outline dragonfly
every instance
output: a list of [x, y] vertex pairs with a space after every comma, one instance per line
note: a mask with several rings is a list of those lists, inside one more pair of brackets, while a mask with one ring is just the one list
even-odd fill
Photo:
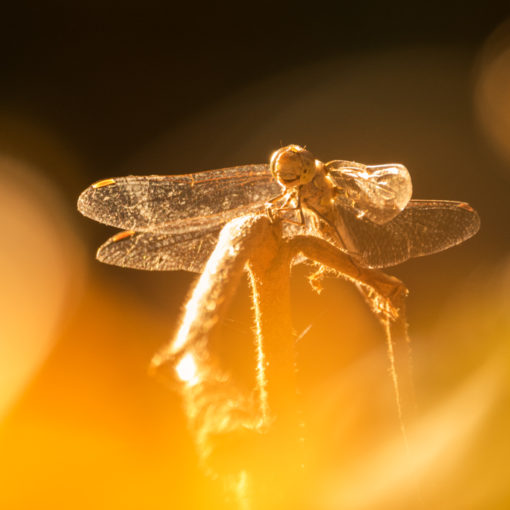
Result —
[[352, 161], [336, 160], [325, 163], [318, 160], [308, 150], [297, 145], [289, 145], [274, 152], [268, 164], [253, 164], [180, 175], [148, 175], [118, 177], [100, 180], [83, 191], [78, 200], [78, 210], [87, 217], [122, 230], [106, 241], [96, 252], [99, 261], [123, 267], [147, 270], [181, 270], [201, 272], [215, 246], [221, 229], [230, 220], [248, 214], [268, 214], [273, 221], [282, 220], [287, 237], [303, 233], [325, 239], [349, 255], [362, 267], [381, 268], [397, 265], [411, 258], [429, 255], [457, 245], [476, 234], [481, 223], [477, 213], [468, 203], [448, 200], [412, 200], [412, 182], [408, 170], [402, 164], [366, 165]]

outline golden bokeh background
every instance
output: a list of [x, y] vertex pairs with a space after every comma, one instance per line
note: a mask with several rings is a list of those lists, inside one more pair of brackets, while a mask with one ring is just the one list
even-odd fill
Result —
[[[431, 6], [420, 14], [401, 3], [362, 7], [339, 5], [333, 10], [256, 6], [248, 19], [234, 3], [223, 9], [171, 9], [162, 5], [55, 5], [30, 11], [12, 7], [1, 41], [5, 74], [0, 85], [0, 209], [3, 229], [0, 244], [0, 509], [50, 508], [195, 509], [229, 508], [220, 485], [202, 472], [179, 396], [148, 374], [150, 357], [173, 335], [183, 303], [196, 276], [184, 273], [146, 273], [102, 265], [93, 260], [96, 247], [113, 232], [80, 216], [75, 209], [78, 193], [96, 179], [136, 173], [180, 173], [265, 161], [276, 147], [291, 143], [306, 145], [320, 160], [344, 159], [373, 164], [403, 162], [413, 175], [414, 197], [465, 200], [478, 210], [483, 225], [477, 237], [447, 252], [408, 262], [389, 271], [403, 280], [411, 291], [408, 308], [419, 418], [409, 432], [412, 444], [409, 458], [403, 452], [383, 332], [352, 285], [328, 278], [320, 297], [309, 289], [306, 267], [296, 267], [292, 285], [295, 332], [310, 328], [297, 343], [299, 379], [312, 453], [302, 508], [358, 510], [432, 508], [467, 509], [509, 509], [510, 403], [509, 356], [510, 324], [510, 8], [491, 2], [478, 7]], [[253, 377], [252, 317], [245, 283], [225, 322], [221, 351], [234, 372]]]

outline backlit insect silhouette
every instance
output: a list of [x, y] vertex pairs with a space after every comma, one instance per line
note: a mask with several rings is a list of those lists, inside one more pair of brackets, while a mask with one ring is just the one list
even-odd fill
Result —
[[200, 272], [213, 249], [222, 226], [233, 218], [251, 213], [268, 213], [274, 220], [281, 219], [287, 236], [304, 233], [325, 239], [350, 255], [357, 264], [365, 267], [378, 268], [395, 265], [411, 258], [435, 253], [460, 243], [474, 235], [479, 229], [479, 216], [467, 203], [441, 200], [411, 200], [412, 190], [411, 180], [407, 168], [398, 164], [367, 166], [359, 163], [339, 160], [323, 163], [315, 159], [309, 151], [295, 144], [276, 150], [269, 164], [255, 164], [182, 175], [160, 176], [129, 176], [102, 180], [90, 186], [79, 196], [78, 209], [84, 215], [98, 221], [124, 230], [111, 238], [98, 249], [97, 257], [100, 261], [125, 267], [149, 270], [184, 270]]

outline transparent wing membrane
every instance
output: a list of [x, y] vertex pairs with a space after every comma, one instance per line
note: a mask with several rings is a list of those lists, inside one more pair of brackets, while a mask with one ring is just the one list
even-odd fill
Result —
[[480, 222], [478, 214], [468, 204], [461, 202], [433, 200], [411, 200], [406, 208], [392, 220], [382, 225], [377, 224], [364, 218], [358, 218], [352, 211], [343, 210], [341, 214], [348, 234], [353, 242], [361, 262], [368, 267], [379, 268], [398, 264], [410, 258], [432, 254], [454, 246], [473, 236], [479, 229]]
[[80, 196], [78, 202], [78, 210], [86, 216], [100, 222], [123, 229], [148, 232], [171, 233], [187, 232], [221, 225], [233, 218], [252, 212], [262, 211], [266, 201], [281, 192], [281, 188], [272, 178], [268, 165], [261, 164], [235, 167], [176, 176], [131, 176], [108, 179], [94, 184], [85, 190]]
[[128, 231], [117, 234], [104, 243], [97, 251], [97, 259], [102, 262], [123, 267], [153, 271], [176, 270], [183, 270], [193, 272], [201, 272], [214, 248], [221, 228], [212, 228], [199, 231], [194, 231], [177, 234], [166, 234]]
[[359, 218], [366, 218], [371, 221], [380, 224], [384, 224], [399, 214], [406, 206], [412, 195], [412, 185], [410, 176], [405, 166], [396, 164], [369, 166], [354, 162], [335, 160], [326, 164], [326, 171], [339, 190], [336, 201], [340, 206], [350, 210]]

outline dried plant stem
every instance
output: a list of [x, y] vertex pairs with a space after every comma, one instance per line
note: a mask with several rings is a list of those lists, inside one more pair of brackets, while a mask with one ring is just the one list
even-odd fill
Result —
[[[185, 307], [179, 329], [174, 339], [153, 358], [152, 368], [175, 385], [182, 394], [188, 418], [196, 436], [199, 454], [205, 466], [217, 473], [230, 474], [239, 472], [250, 467], [239, 462], [253, 459], [254, 453], [260, 450], [259, 444], [260, 436], [258, 432], [263, 426], [264, 404], [252, 396], [243, 394], [231, 380], [221, 361], [212, 355], [210, 345], [220, 332], [221, 322], [238, 286], [248, 258], [262, 246], [269, 246], [273, 233], [273, 227], [265, 216], [247, 216], [235, 220], [226, 225], [220, 235], [217, 245], [195, 287]], [[190, 374], [184, 374], [181, 381], [175, 377], [175, 368], [187, 359], [191, 365]]]
[[248, 260], [248, 267], [255, 315], [257, 352], [257, 371], [258, 389], [260, 393], [264, 420], [264, 460], [253, 474], [252, 500], [257, 500], [257, 508], [279, 507], [283, 500], [287, 506], [296, 498], [299, 502], [298, 489], [301, 485], [300, 480], [304, 473], [303, 432], [296, 382], [295, 341], [291, 320], [290, 297], [290, 275], [292, 263], [295, 254], [290, 243], [282, 238], [277, 225], [273, 225], [276, 235], [271, 238], [271, 243], [261, 248], [264, 253], [261, 257], [257, 254]]
[[416, 418], [416, 404], [413, 374], [413, 367], [411, 346], [408, 334], [408, 326], [406, 320], [405, 302], [402, 302], [399, 311], [399, 315], [394, 321], [388, 318], [383, 321], [388, 348], [388, 352], [391, 366], [390, 368], [396, 394], [400, 422], [402, 433], [408, 449], [409, 449], [407, 430]]
[[[314, 237], [298, 236], [286, 239], [282, 236], [281, 224], [270, 221], [266, 215], [240, 217], [226, 225], [221, 233], [216, 247], [187, 304], [175, 339], [154, 357], [153, 365], [159, 372], [185, 366], [187, 373], [178, 381], [190, 423], [194, 431], [202, 460], [213, 472], [232, 476], [238, 473], [237, 484], [248, 498], [257, 501], [257, 507], [269, 508], [277, 494], [288, 501], [302, 475], [301, 422], [297, 393], [294, 343], [290, 305], [290, 274], [293, 260], [300, 254], [352, 281], [360, 288], [372, 310], [386, 327], [393, 379], [398, 400], [401, 394], [397, 373], [404, 366], [401, 345], [408, 347], [404, 309], [404, 301], [407, 291], [400, 281], [382, 272], [361, 267], [349, 256], [325, 241]], [[214, 358], [210, 348], [211, 342], [219, 333], [219, 325], [239, 284], [244, 269], [249, 271], [256, 325], [257, 383], [255, 395], [244, 395], [235, 385], [219, 359]]]
[[292, 241], [304, 256], [319, 263], [324, 267], [332, 269], [340, 276], [348, 279], [355, 283], [367, 302], [372, 311], [378, 318], [384, 328], [390, 364], [390, 373], [394, 387], [399, 419], [404, 439], [407, 445], [407, 429], [415, 414], [415, 402], [411, 351], [407, 328], [405, 301], [408, 291], [401, 281], [396, 278], [381, 271], [362, 267], [355, 263], [353, 259], [325, 241], [316, 238], [306, 237], [295, 237]]
[[174, 339], [153, 358], [153, 366], [160, 366], [169, 361], [172, 363], [190, 349], [201, 349], [218, 331], [218, 326], [227, 309], [238, 286], [248, 258], [257, 250], [270, 232], [270, 224], [264, 216], [246, 216], [232, 221], [225, 226], [221, 232], [216, 246], [194, 288], [185, 308], [178, 331]]
[[264, 407], [264, 414], [267, 420], [280, 419], [295, 407], [296, 399], [294, 337], [292, 333], [290, 302], [290, 271], [292, 259], [288, 244], [283, 241], [263, 248], [271, 256], [254, 257], [250, 259], [248, 265], [255, 316], [258, 360], [257, 374], [259, 386], [262, 391], [261, 401]]

